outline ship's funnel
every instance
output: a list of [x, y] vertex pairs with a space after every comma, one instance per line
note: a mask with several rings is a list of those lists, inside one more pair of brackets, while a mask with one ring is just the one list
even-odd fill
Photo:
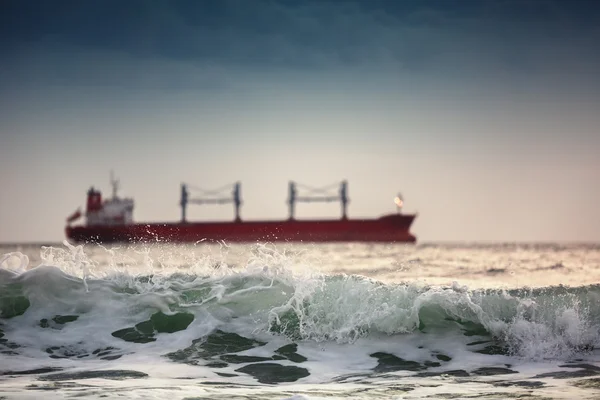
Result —
[[86, 213], [90, 213], [93, 212], [98, 211], [103, 208], [102, 207], [102, 197], [101, 192], [96, 190], [93, 187], [88, 190], [87, 196], [88, 194], [87, 200]]

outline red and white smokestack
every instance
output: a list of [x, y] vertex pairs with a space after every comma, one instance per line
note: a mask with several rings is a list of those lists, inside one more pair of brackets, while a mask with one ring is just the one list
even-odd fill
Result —
[[86, 213], [94, 212], [98, 211], [102, 209], [102, 198], [101, 193], [100, 191], [96, 191], [92, 186], [87, 193], [87, 202]]

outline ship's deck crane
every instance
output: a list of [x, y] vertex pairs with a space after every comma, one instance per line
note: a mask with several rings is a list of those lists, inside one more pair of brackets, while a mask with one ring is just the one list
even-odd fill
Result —
[[[233, 203], [235, 212], [235, 221], [240, 223], [240, 208], [242, 203], [241, 198], [241, 182], [237, 182], [214, 190], [207, 190], [189, 185], [184, 183], [181, 184], [181, 196], [180, 205], [182, 209], [181, 223], [186, 223], [186, 211], [188, 203], [201, 205], [210, 204], [220, 204], [218, 205]], [[188, 189], [191, 189], [201, 193], [202, 197], [190, 198]], [[230, 197], [223, 197], [223, 192], [233, 187]]]
[[[349, 199], [347, 195], [347, 181], [345, 180], [339, 184], [339, 192], [337, 196], [330, 193], [338, 184], [338, 183], [319, 188], [314, 188], [299, 184], [292, 181], [289, 182], [289, 196], [288, 200], [289, 210], [289, 219], [292, 220], [294, 219], [295, 208], [296, 202], [327, 202], [340, 201], [342, 209], [342, 219], [347, 220], [347, 204], [349, 203]], [[297, 187], [298, 185], [308, 191], [308, 195], [298, 196]]]

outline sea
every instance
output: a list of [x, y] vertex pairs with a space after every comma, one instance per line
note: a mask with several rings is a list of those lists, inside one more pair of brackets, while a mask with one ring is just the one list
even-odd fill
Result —
[[182, 245], [159, 243], [130, 245], [0, 244], [0, 399], [295, 399], [600, 399], [600, 244], [440, 243], [398, 244], [311, 244], [273, 243], [237, 244], [200, 242]]

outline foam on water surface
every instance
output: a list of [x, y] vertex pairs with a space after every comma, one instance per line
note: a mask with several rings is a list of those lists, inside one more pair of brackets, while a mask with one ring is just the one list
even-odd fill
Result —
[[[335, 397], [386, 398], [467, 397], [478, 391], [497, 398], [524, 395], [559, 398], [565, 393], [584, 397], [600, 386], [600, 285], [522, 287], [507, 285], [466, 286], [460, 278], [438, 285], [446, 270], [425, 274], [433, 251], [438, 264], [455, 266], [458, 252], [466, 264], [482, 266], [471, 275], [491, 274], [484, 258], [493, 259], [494, 276], [518, 256], [526, 259], [524, 270], [537, 271], [531, 264], [534, 252], [551, 263], [560, 257], [562, 265], [575, 265], [575, 260], [586, 260], [583, 269], [593, 276], [600, 250], [592, 246], [526, 249], [528, 257], [522, 257], [523, 249], [503, 246], [478, 248], [338, 245], [310, 246], [230, 246], [222, 245], [114, 247], [65, 245], [52, 247], [8, 249], [0, 261], [0, 376], [4, 392], [25, 399], [41, 392], [59, 397], [76, 392], [92, 398], [125, 393], [126, 397], [231, 398], [328, 398]], [[373, 269], [372, 276], [340, 272], [340, 263], [349, 271], [357, 269], [352, 260], [368, 260]], [[405, 280], [385, 278], [392, 268], [415, 275]]]

